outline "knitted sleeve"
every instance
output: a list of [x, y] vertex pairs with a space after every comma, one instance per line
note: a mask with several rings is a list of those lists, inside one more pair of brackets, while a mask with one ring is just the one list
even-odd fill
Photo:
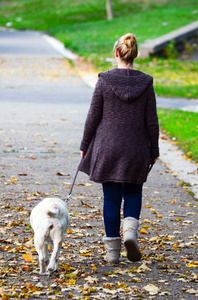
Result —
[[156, 99], [154, 89], [152, 83], [150, 87], [149, 87], [147, 99], [145, 115], [145, 120], [146, 126], [148, 133], [150, 145], [150, 152], [151, 158], [157, 158], [159, 155], [159, 147], [158, 143], [159, 137], [159, 126], [157, 112], [156, 103]]
[[80, 147], [80, 150], [86, 152], [92, 139], [94, 136], [97, 128], [102, 118], [103, 114], [103, 99], [101, 85], [101, 78], [99, 78], [94, 91], [93, 94], [90, 106], [86, 120], [84, 128], [83, 138], [82, 139]]

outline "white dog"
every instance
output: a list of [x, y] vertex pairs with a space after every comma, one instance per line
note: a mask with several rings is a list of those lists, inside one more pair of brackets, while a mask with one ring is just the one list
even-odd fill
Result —
[[[58, 269], [58, 258], [59, 254], [62, 244], [65, 232], [69, 225], [70, 218], [66, 203], [58, 198], [46, 198], [35, 206], [31, 213], [30, 218], [31, 227], [34, 231], [34, 244], [39, 256], [40, 274], [49, 274], [54, 271]], [[49, 263], [48, 245], [53, 243], [53, 250], [50, 261]]]

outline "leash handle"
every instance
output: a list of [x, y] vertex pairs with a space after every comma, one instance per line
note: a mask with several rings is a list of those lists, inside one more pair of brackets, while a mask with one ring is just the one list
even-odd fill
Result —
[[66, 200], [66, 203], [68, 203], [73, 189], [74, 185], [75, 182], [80, 168], [83, 158], [83, 156], [79, 164], [74, 178], [69, 192], [68, 196]]

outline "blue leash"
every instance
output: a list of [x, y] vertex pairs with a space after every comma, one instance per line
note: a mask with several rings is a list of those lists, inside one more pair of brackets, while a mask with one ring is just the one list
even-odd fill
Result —
[[154, 164], [150, 164], [147, 175], [149, 174]]
[[66, 203], [68, 203], [71, 195], [72, 193], [72, 192], [74, 185], [75, 182], [80, 168], [83, 158], [83, 156], [79, 164], [74, 178], [69, 192], [68, 196], [66, 200]]

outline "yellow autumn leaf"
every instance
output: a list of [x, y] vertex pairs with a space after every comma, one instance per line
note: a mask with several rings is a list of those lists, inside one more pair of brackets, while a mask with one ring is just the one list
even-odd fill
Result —
[[142, 228], [146, 228], [144, 229], [149, 228], [151, 227], [148, 225], [143, 225]]
[[30, 262], [34, 262], [33, 256], [31, 252], [29, 251], [27, 252], [25, 252], [27, 253], [22, 255], [25, 261]]
[[70, 279], [68, 283], [70, 285], [75, 285], [76, 282], [75, 279]]
[[185, 266], [189, 267], [193, 267], [194, 268], [198, 267], [198, 264], [190, 263], [189, 263]]
[[14, 181], [18, 181], [18, 179], [14, 177], [11, 179]]
[[147, 223], [151, 223], [151, 221], [147, 219], [144, 219], [144, 222]]
[[167, 240], [171, 241], [173, 239], [170, 237], [163, 237], [162, 240]]
[[93, 254], [91, 253], [83, 253], [85, 254], [80, 254], [80, 256], [93, 256]]
[[193, 203], [188, 202], [185, 206], [188, 207]]
[[147, 234], [148, 232], [143, 228], [141, 228], [139, 232], [143, 234]]
[[71, 270], [70, 266], [68, 264], [64, 264], [60, 267], [66, 270]]

